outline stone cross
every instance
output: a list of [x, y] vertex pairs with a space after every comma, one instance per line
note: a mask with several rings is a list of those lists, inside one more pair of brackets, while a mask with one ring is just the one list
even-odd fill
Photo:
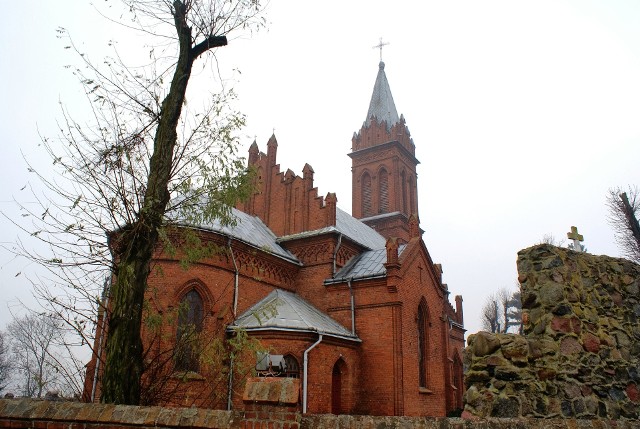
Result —
[[373, 49], [379, 49], [380, 51], [380, 61], [382, 61], [382, 48], [387, 45], [389, 45], [389, 43], [388, 42], [384, 43], [382, 37], [379, 40], [379, 44], [375, 46], [373, 46]]
[[568, 238], [573, 241], [573, 250], [580, 251], [584, 251], [584, 249], [581, 243], [579, 243], [583, 241], [583, 235], [578, 233], [578, 231], [577, 227], [573, 226], [571, 226], [571, 232], [568, 232], [567, 235]]

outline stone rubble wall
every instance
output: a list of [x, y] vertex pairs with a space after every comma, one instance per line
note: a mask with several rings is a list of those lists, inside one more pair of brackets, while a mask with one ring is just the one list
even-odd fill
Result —
[[[162, 429], [166, 428], [181, 429], [287, 429], [287, 423], [274, 421], [271, 415], [265, 415], [259, 420], [249, 421], [241, 411], [226, 411], [189, 408], [165, 408], [66, 402], [57, 402], [27, 399], [0, 399], [0, 428], [23, 429]], [[601, 429], [640, 429], [640, 421], [624, 420], [601, 420], [549, 419], [525, 419], [491, 418], [473, 421], [456, 418], [355, 416], [345, 415], [302, 415], [296, 412], [291, 423], [298, 422], [300, 429], [491, 429], [585, 429], [595, 427]]]
[[624, 259], [590, 255], [548, 245], [538, 245], [519, 252], [517, 262], [522, 295], [524, 335], [479, 333], [469, 336], [465, 354], [465, 383], [467, 387], [463, 417], [513, 417], [607, 419], [639, 419], [640, 412], [640, 266]]

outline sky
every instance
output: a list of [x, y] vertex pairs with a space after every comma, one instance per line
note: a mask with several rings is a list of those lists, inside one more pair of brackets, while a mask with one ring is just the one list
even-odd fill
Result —
[[[234, 88], [238, 95], [237, 107], [248, 117], [242, 141], [246, 149], [254, 139], [263, 151], [272, 132], [277, 136], [280, 171], [290, 169], [300, 175], [305, 162], [313, 167], [319, 195], [337, 192], [338, 206], [351, 213], [350, 138], [364, 123], [381, 55], [374, 47], [382, 37], [387, 44], [381, 54], [398, 112], [404, 115], [416, 147], [420, 219], [425, 241], [434, 262], [443, 264], [445, 282], [453, 295], [463, 295], [465, 323], [469, 334], [480, 330], [480, 310], [487, 296], [501, 288], [515, 288], [517, 251], [540, 242], [547, 233], [564, 242], [571, 226], [577, 226], [590, 253], [620, 256], [611, 227], [607, 223], [606, 193], [613, 187], [640, 184], [640, 25], [640, 3], [634, 0], [472, 1], [426, 1], [328, 0], [321, 2], [271, 0], [266, 8], [267, 27], [252, 35], [244, 33], [216, 52], [212, 62], [195, 68], [190, 96], [194, 100], [220, 87]], [[96, 61], [108, 53], [107, 41], [118, 37], [120, 49], [132, 51], [132, 58], [145, 53], [144, 43], [105, 20], [95, 8], [111, 13], [110, 2], [56, 1], [27, 0], [5, 4], [0, 19], [0, 136], [0, 211], [15, 219], [15, 201], [27, 198], [20, 189], [34, 179], [27, 172], [25, 157], [46, 171], [50, 167], [39, 148], [40, 136], [56, 137], [61, 103], [71, 112], [81, 116], [86, 107], [80, 86], [65, 65], [77, 62], [56, 36], [56, 27], [66, 27], [78, 45]], [[10, 312], [20, 312], [19, 302], [32, 303], [29, 275], [37, 272], [37, 267], [0, 248], [0, 328], [10, 320]], [[4, 217], [0, 219], [0, 242], [9, 247], [21, 234]]]

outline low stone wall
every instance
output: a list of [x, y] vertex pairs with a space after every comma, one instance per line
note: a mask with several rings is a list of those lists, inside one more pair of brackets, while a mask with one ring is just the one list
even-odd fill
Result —
[[577, 417], [582, 418], [637, 419], [640, 414], [640, 266], [627, 260], [587, 254], [547, 245], [540, 245], [518, 252], [518, 269], [522, 292], [524, 335], [478, 333], [470, 336], [465, 350], [466, 386], [464, 417]]
[[[242, 412], [235, 412], [189, 408], [170, 408], [123, 406], [66, 402], [54, 402], [25, 399], [0, 400], [0, 428], [29, 429], [121, 429], [130, 428], [151, 429], [162, 428], [189, 429], [246, 429], [246, 420]], [[494, 428], [501, 429], [579, 429], [584, 428], [615, 429], [640, 429], [640, 421], [579, 420], [565, 419], [503, 419], [491, 418], [473, 421], [456, 418], [393, 417], [316, 415], [302, 415], [295, 413], [302, 429], [480, 429]], [[283, 429], [266, 415], [258, 427], [262, 429]]]

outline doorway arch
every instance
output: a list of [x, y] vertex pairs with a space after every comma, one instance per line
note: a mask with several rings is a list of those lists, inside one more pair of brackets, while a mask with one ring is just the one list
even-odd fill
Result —
[[331, 395], [331, 413], [336, 415], [340, 414], [344, 414], [348, 411], [345, 408], [346, 399], [344, 393], [346, 391], [346, 387], [347, 366], [343, 359], [339, 358], [333, 366], [332, 374]]

